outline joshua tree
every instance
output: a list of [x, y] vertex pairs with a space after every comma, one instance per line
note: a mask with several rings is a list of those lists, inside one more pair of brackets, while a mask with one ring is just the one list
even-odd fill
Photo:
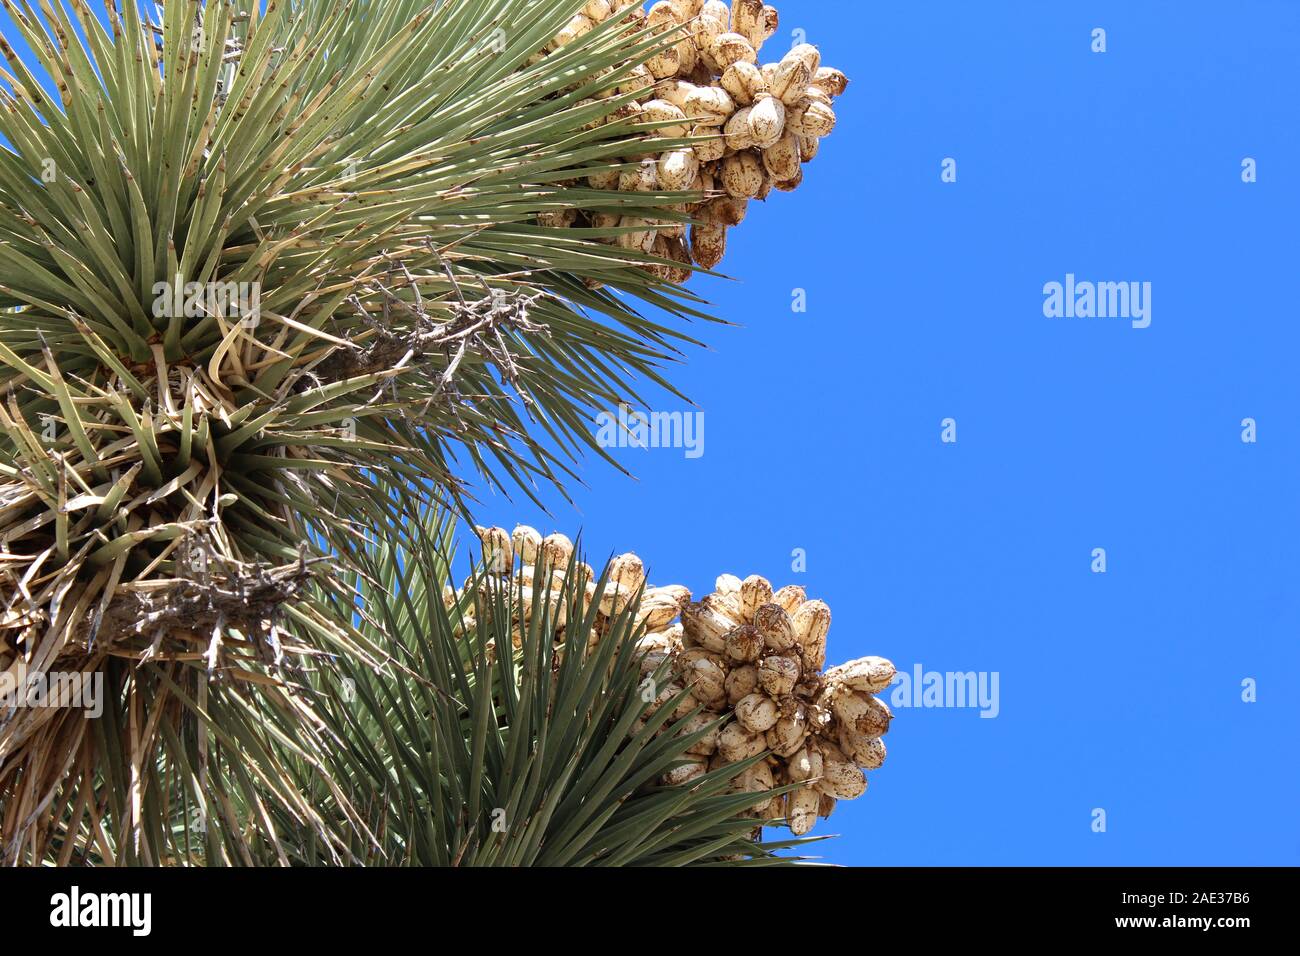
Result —
[[[103, 676], [103, 716], [93, 721], [73, 706], [0, 709], [0, 857], [6, 862], [684, 862], [722, 857], [766, 861], [724, 780], [648, 794], [644, 784], [692, 746], [688, 737], [645, 733], [630, 617], [599, 651], [553, 662], [554, 630], [508, 655], [510, 610], [465, 627], [441, 600], [450, 514], [472, 514], [475, 482], [535, 493], [536, 484], [562, 485], [583, 449], [604, 457], [588, 426], [593, 410], [639, 401], [639, 382], [670, 388], [662, 369], [689, 342], [683, 322], [709, 318], [683, 280], [717, 263], [726, 227], [739, 223], [747, 198], [790, 187], [835, 117], [828, 104], [844, 83], [805, 47], [764, 70], [755, 52], [776, 24], [762, 3], [617, 3], [552, 0], [328, 2], [312, 0], [170, 0], [165, 5], [5, 2], [14, 25], [0, 48], [0, 372], [0, 673]], [[523, 837], [508, 850], [481, 838], [487, 795], [512, 794]], [[535, 747], [552, 758], [537, 765], [553, 805], [510, 772]], [[574, 768], [537, 742], [549, 733], [572, 733]], [[564, 802], [581, 785], [609, 804]], [[573, 691], [600, 686], [601, 704]]]

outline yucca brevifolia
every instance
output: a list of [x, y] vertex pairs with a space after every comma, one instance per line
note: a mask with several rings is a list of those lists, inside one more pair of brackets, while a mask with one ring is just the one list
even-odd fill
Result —
[[[586, 595], [615, 592], [607, 570], [593, 582], [573, 556], [556, 571], [556, 592], [526, 589], [477, 566], [460, 600], [445, 592], [453, 527], [445, 515], [416, 511], [409, 518], [411, 546], [394, 545], [383, 535], [364, 551], [359, 605], [368, 609], [365, 630], [392, 650], [394, 661], [381, 673], [349, 657], [316, 682], [320, 714], [336, 744], [324, 757], [331, 778], [342, 781], [365, 820], [343, 852], [321, 845], [306, 828], [279, 817], [272, 831], [258, 830], [249, 851], [265, 862], [323, 863], [336, 851], [368, 863], [477, 866], [562, 865], [680, 865], [697, 862], [772, 866], [800, 861], [774, 851], [808, 844], [808, 839], [756, 844], [751, 838], [757, 820], [745, 816], [754, 795], [731, 792], [731, 778], [762, 758], [740, 761], [694, 781], [692, 789], [659, 785], [662, 774], [694, 759], [689, 752], [718, 726], [696, 718], [701, 708], [684, 690], [666, 702], [646, 689], [669, 685], [665, 664], [648, 681], [636, 642], [637, 601], [598, 625], [599, 603]], [[306, 762], [288, 761], [324, 815], [336, 815], [341, 831], [347, 815]], [[584, 637], [594, 625], [602, 628], [601, 642], [590, 645]]]
[[117, 862], [157, 862], [145, 824], [168, 819], [174, 795], [158, 775], [201, 792], [233, 750], [247, 762], [232, 779], [249, 781], [251, 814], [266, 817], [269, 798], [305, 826], [321, 826], [314, 810], [275, 777], [281, 757], [266, 746], [269, 705], [288, 718], [276, 734], [313, 726], [305, 703], [276, 686], [282, 667], [318, 652], [384, 656], [322, 602], [347, 595], [338, 573], [322, 573], [305, 589], [317, 552], [346, 568], [364, 529], [387, 520], [393, 485], [455, 501], [462, 492], [448, 459], [460, 447], [489, 482], [559, 481], [565, 468], [547, 449], [595, 448], [583, 412], [629, 398], [635, 377], [651, 377], [679, 334], [642, 318], [619, 291], [686, 316], [694, 300], [640, 267], [646, 257], [596, 241], [607, 232], [544, 228], [537, 215], [577, 207], [660, 217], [681, 194], [597, 192], [572, 186], [585, 172], [619, 163], [648, 128], [602, 122], [628, 98], [626, 71], [665, 43], [617, 17], [547, 58], [535, 56], [581, 6], [576, 0], [478, 0], [472, 3], [168, 2], [156, 24], [132, 0], [106, 8], [4, 3], [39, 69], [4, 42], [0, 98], [0, 364], [5, 369], [0, 464], [0, 669], [106, 671], [114, 719], [88, 723], [72, 710], [21, 709], [0, 714], [0, 830], [6, 859], [68, 858], [83, 843]]
[[[418, 529], [431, 507], [466, 508], [458, 452], [489, 485], [559, 484], [583, 446], [604, 455], [585, 424], [592, 409], [634, 399], [638, 380], [670, 387], [658, 368], [687, 337], [638, 314], [638, 299], [681, 319], [703, 315], [651, 255], [610, 242], [627, 228], [570, 228], [574, 208], [589, 222], [683, 221], [690, 193], [589, 189], [650, 154], [686, 145], [657, 124], [616, 119], [645, 91], [642, 65], [678, 41], [680, 31], [643, 31], [634, 4], [541, 57], [584, 0], [181, 2], [160, 3], [157, 23], [133, 0], [105, 7], [4, 1], [28, 54], [0, 45], [0, 350], [0, 673], [97, 672], [107, 679], [104, 719], [88, 722], [76, 709], [8, 709], [0, 714], [0, 858], [5, 862], [682, 862], [736, 857], [746, 826], [718, 780], [665, 796], [640, 787], [687, 745], [623, 736], [642, 708], [628, 681], [629, 631], [594, 657], [555, 663], [561, 672], [610, 698], [599, 706], [555, 692], [563, 706], [520, 712], [518, 694], [546, 700], [548, 640], [483, 672], [489, 621], [455, 641], [447, 618], [387, 589], [428, 590], [434, 541]], [[540, 766], [546, 796], [510, 771], [560, 720], [579, 743], [576, 780], [558, 752]], [[500, 796], [529, 837], [507, 847], [455, 805], [462, 799], [481, 809]], [[353, 677], [368, 707], [359, 717], [329, 694], [337, 669]], [[770, 860], [762, 847], [738, 855]]]

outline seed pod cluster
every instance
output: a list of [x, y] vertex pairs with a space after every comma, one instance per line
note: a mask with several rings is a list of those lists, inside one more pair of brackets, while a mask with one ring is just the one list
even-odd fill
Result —
[[[833, 101], [849, 83], [843, 72], [822, 65], [817, 47], [802, 43], [764, 64], [763, 45], [776, 34], [780, 18], [776, 7], [754, 0], [659, 0], [645, 11], [637, 0], [594, 0], [553, 39], [547, 50], [558, 50], [606, 20], [635, 6], [626, 23], [629, 30], [653, 29], [680, 39], [643, 66], [628, 70], [628, 79], [613, 92], [637, 94], [636, 101], [610, 114], [603, 122], [632, 121], [658, 124], [636, 169], [620, 174], [603, 171], [592, 174], [584, 185], [600, 190], [700, 192], [704, 198], [676, 208], [690, 217], [689, 233], [681, 222], [651, 221], [610, 212], [550, 217], [546, 224], [623, 230], [606, 242], [660, 257], [667, 263], [646, 265], [646, 270], [678, 284], [690, 279], [693, 264], [712, 270], [725, 256], [727, 231], [744, 221], [750, 200], [765, 200], [773, 190], [792, 191], [802, 183], [804, 166], [818, 153], [820, 140], [832, 132], [836, 119]], [[654, 139], [694, 138], [693, 146], [655, 149]]]
[[[733, 790], [757, 795], [749, 813], [766, 826], [783, 819], [796, 836], [809, 832], [817, 818], [829, 816], [837, 800], [857, 798], [867, 789], [864, 771], [880, 768], [885, 758], [884, 737], [893, 715], [877, 696], [894, 680], [895, 665], [881, 657], [865, 657], [825, 670], [830, 609], [822, 600], [808, 600], [803, 588], [794, 584], [776, 590], [763, 576], [720, 575], [713, 592], [694, 602], [684, 586], [647, 587], [643, 562], [631, 553], [612, 559], [606, 588], [598, 595], [593, 571], [584, 564], [585, 609], [598, 602], [597, 626], [587, 635], [591, 647], [608, 631], [608, 622], [644, 590], [635, 621], [645, 631], [637, 643], [645, 678], [666, 673], [642, 722], [676, 699], [673, 722], [702, 707], [685, 733], [718, 725], [690, 748], [691, 761], [660, 780], [669, 785], [688, 783], [712, 770], [762, 754], [764, 759], [734, 776]], [[497, 573], [518, 575], [528, 597], [540, 586], [558, 592], [574, 549], [569, 539], [557, 534], [544, 538], [536, 530], [522, 525], [509, 534], [502, 528], [477, 528], [487, 565]], [[539, 585], [536, 563], [544, 558], [550, 581]], [[793, 784], [798, 786], [784, 795], [772, 796], [769, 790]]]

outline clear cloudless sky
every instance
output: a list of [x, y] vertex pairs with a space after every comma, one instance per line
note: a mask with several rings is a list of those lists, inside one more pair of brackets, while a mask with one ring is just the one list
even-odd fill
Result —
[[[837, 105], [839, 122], [795, 195], [776, 193], [729, 236], [728, 279], [693, 282], [736, 327], [697, 327], [709, 345], [668, 374], [704, 411], [704, 455], [688, 459], [682, 449], [617, 450], [636, 481], [589, 457], [572, 506], [548, 493], [549, 512], [484, 492], [479, 521], [579, 533], [593, 562], [630, 549], [644, 556], [655, 583], [681, 582], [702, 595], [721, 571], [803, 585], [832, 606], [831, 661], [883, 654], [904, 670], [998, 673], [999, 715], [983, 720], [974, 708], [896, 708], [887, 761], [861, 799], [843, 803], [815, 832], [844, 834], [813, 849], [837, 864], [1298, 864], [1300, 609], [1300, 385], [1295, 287], [1300, 156], [1300, 4], [1288, 0], [912, 3], [780, 0], [782, 26], [763, 57], [775, 60], [799, 30], [854, 81]], [[1151, 282], [1152, 323], [1044, 317], [1043, 286], [1070, 273], [1082, 280]], [[654, 411], [690, 409], [659, 392]], [[1258, 182], [1242, 183], [1244, 158], [1257, 161]], [[941, 442], [941, 421], [956, 420], [957, 442]], [[1257, 421], [1257, 443], [1242, 442], [1244, 418]], [[1094, 28], [1106, 30], [1106, 53], [1092, 53]], [[1094, 548], [1106, 549], [1106, 573], [1092, 572]], [[940, 181], [946, 158], [956, 160], [957, 182]], [[1244, 680], [1257, 682], [1257, 702], [1242, 701]], [[1093, 832], [1094, 810], [1106, 811], [1106, 832]], [[795, 548], [806, 554], [806, 571], [791, 570]], [[797, 289], [806, 292], [807, 311], [792, 311]]]

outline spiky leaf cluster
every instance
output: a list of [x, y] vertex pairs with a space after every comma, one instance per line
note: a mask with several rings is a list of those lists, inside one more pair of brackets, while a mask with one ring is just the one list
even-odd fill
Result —
[[[27, 712], [0, 725], [0, 783], [7, 848], [50, 833], [51, 807], [102, 814], [100, 760], [129, 753], [125, 826], [138, 834], [149, 814], [151, 756], [193, 719], [208, 727], [214, 712], [200, 705], [198, 686], [220, 674], [276, 685], [276, 669], [327, 652], [382, 657], [321, 602], [350, 599], [340, 576], [325, 576], [310, 602], [276, 591], [324, 552], [345, 568], [359, 559], [363, 529], [392, 526], [394, 490], [459, 501], [457, 450], [492, 483], [559, 482], [567, 455], [594, 445], [585, 411], [627, 400], [683, 337], [638, 315], [636, 299], [693, 316], [692, 299], [639, 267], [645, 259], [599, 242], [605, 233], [543, 227], [539, 215], [579, 207], [635, 216], [666, 215], [681, 193], [602, 193], [579, 185], [592, 170], [621, 167], [649, 129], [606, 120], [640, 91], [626, 90], [626, 72], [665, 43], [616, 17], [557, 54], [536, 55], [582, 4], [569, 0], [323, 2], [171, 0], [159, 5], [4, 2], [29, 53], [0, 42], [0, 315], [0, 665], [97, 671], [117, 660], [144, 667], [116, 671], [131, 747], [88, 733], [66, 712]], [[273, 790], [300, 822], [313, 818], [295, 797]], [[242, 601], [257, 586], [277, 600]]]

